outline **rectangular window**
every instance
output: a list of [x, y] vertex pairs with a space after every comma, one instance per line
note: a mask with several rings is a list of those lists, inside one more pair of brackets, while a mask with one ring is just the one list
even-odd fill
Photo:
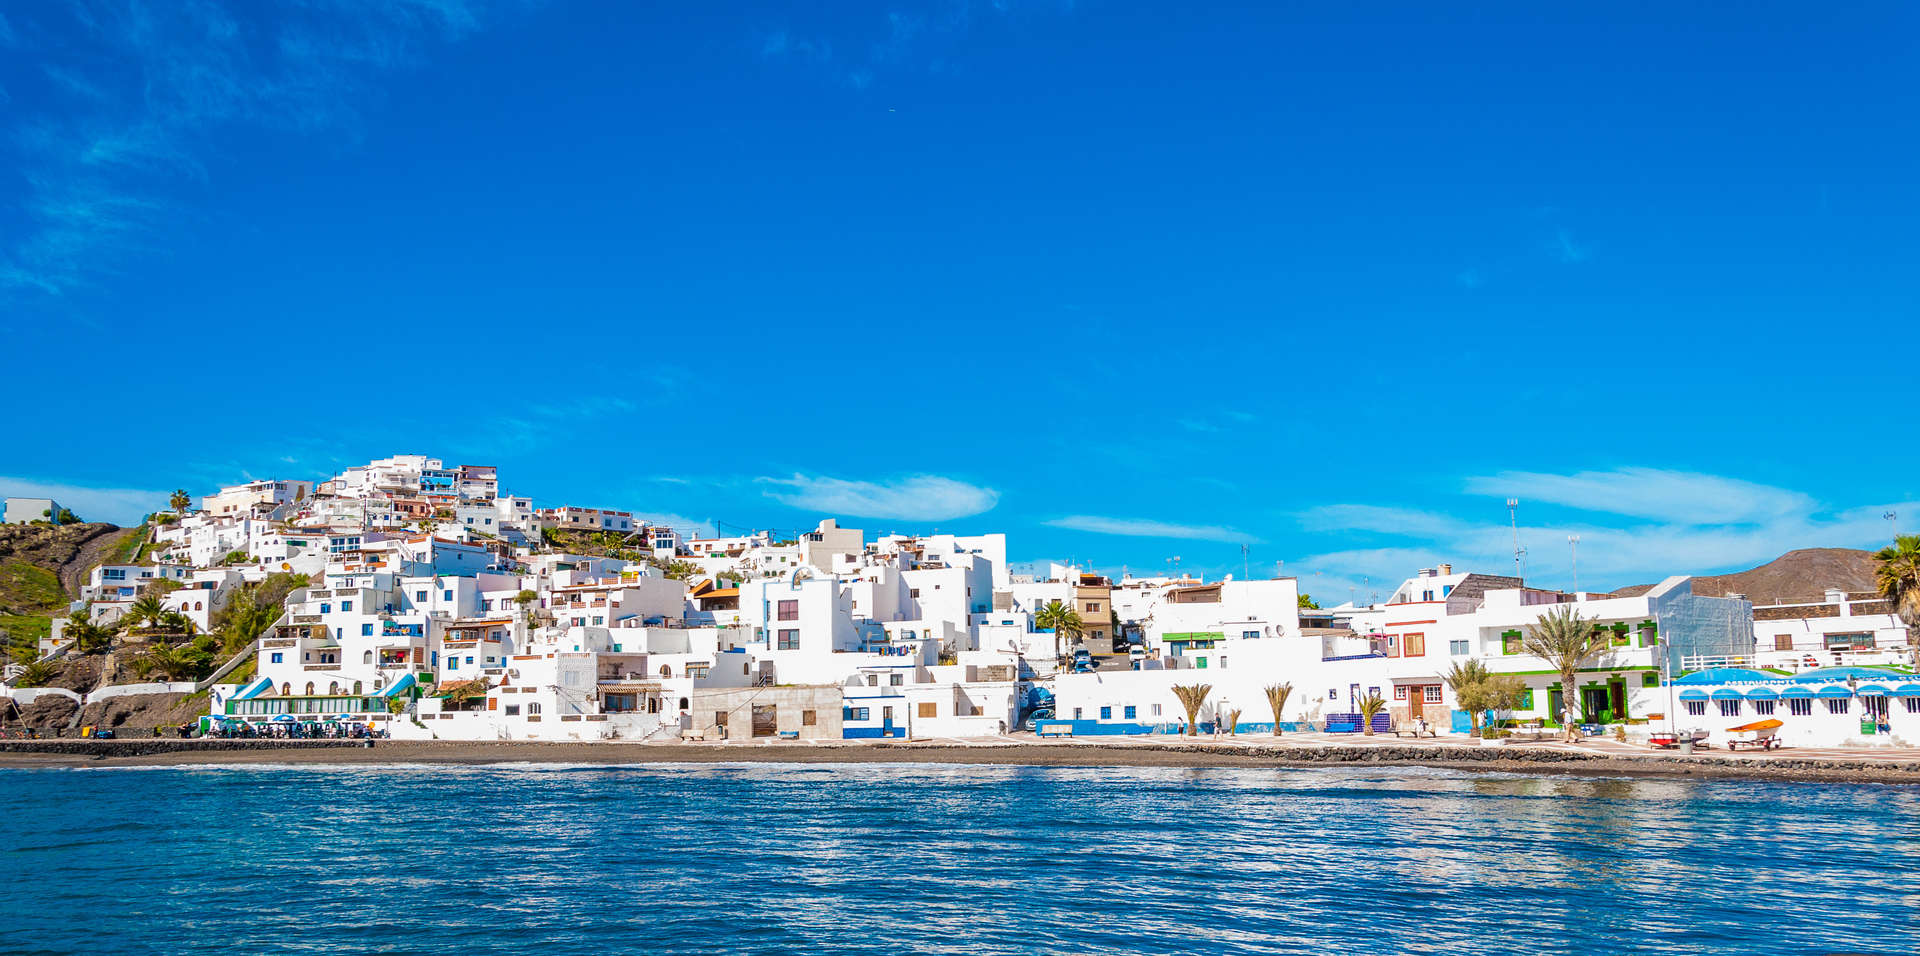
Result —
[[428, 593], [424, 590], [420, 590], [416, 592], [416, 603], [424, 604], [428, 599]]
[[1756, 715], [1771, 716], [1775, 710], [1775, 701], [1769, 700], [1757, 700], [1751, 702]]
[[1073, 717], [1077, 720], [1082, 719], [1082, 708], [1076, 707], [1073, 711]]
[[372, 636], [373, 632], [373, 625], [370, 623], [363, 623], [361, 627], [361, 636]]
[[1260, 636], [1259, 631], [1255, 630], [1243, 630], [1240, 636], [1244, 639], [1254, 639]]
[[798, 629], [782, 629], [777, 632], [776, 650], [793, 650], [798, 649]]
[[1774, 639], [1774, 649], [1778, 651], [1789, 651], [1793, 649], [1793, 639], [1791, 634], [1777, 634]]
[[1450, 642], [1450, 655], [1458, 657], [1468, 656], [1471, 653], [1470, 648], [1470, 642], [1466, 640], [1454, 640]]
[[1394, 700], [1408, 700], [1408, 687], [1405, 685], [1396, 685], [1394, 688]]
[[910, 597], [915, 598], [920, 597], [920, 591], [917, 587], [913, 589], [910, 589]]
[[1788, 703], [1790, 715], [1801, 717], [1810, 716], [1812, 711], [1812, 703], [1811, 699], [1795, 698], [1789, 698]]
[[1099, 610], [1099, 606], [1098, 602], [1086, 602], [1085, 607], [1085, 611], [1090, 612], [1096, 612]]
[[510, 704], [504, 706], [504, 712], [506, 716], [517, 716], [520, 712], [520, 705], [514, 704]]
[[1688, 714], [1694, 716], [1703, 716], [1705, 713], [1706, 703], [1703, 701], [1687, 701], [1685, 705]]
[[1162, 704], [1156, 703], [1151, 706], [1151, 715], [1157, 717], [1162, 716]]
[[1724, 717], [1731, 717], [1738, 716], [1740, 711], [1740, 702], [1733, 700], [1725, 700], [1717, 702], [1720, 715]]
[[1104, 720], [1111, 719], [1112, 711], [1111, 706], [1102, 706], [1100, 709], [1100, 719]]
[[1136, 706], [1130, 705], [1124, 706], [1123, 715], [1125, 719], [1132, 720], [1136, 718], [1137, 712]]
[[320, 606], [320, 613], [325, 614], [331, 613], [331, 603], [322, 603]]
[[779, 600], [777, 604], [777, 614], [776, 619], [780, 621], [794, 621], [798, 619], [798, 600]]
[[1418, 633], [1404, 635], [1404, 655], [1408, 657], [1425, 656], [1424, 634]]
[[1825, 702], [1830, 713], [1837, 715], [1848, 713], [1850, 708], [1850, 701], [1846, 699], [1830, 699]]
[[276, 664], [283, 663], [283, 654], [280, 652], [274, 652], [271, 656], [271, 662]]
[[1424, 691], [1424, 703], [1441, 703], [1443, 699], [1443, 690], [1442, 685], [1426, 685]]
[[889, 674], [889, 686], [904, 686], [904, 675], [897, 673]]
[[344, 612], [349, 612], [353, 610], [353, 601], [349, 600], [343, 600], [341, 603], [341, 610]]
[[727, 723], [728, 715], [726, 711], [716, 711], [714, 722], [717, 728], [724, 732], [727, 727]]
[[921, 718], [932, 718], [937, 717], [937, 704], [933, 702], [922, 702], [917, 705], [917, 716]]
[[443, 591], [443, 601], [450, 602], [454, 601], [454, 592], [449, 589]]

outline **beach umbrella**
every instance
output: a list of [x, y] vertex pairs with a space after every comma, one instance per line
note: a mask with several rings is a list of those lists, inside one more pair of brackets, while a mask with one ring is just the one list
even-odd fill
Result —
[[280, 714], [272, 718], [272, 721], [277, 722], [296, 722], [297, 718], [290, 714]]

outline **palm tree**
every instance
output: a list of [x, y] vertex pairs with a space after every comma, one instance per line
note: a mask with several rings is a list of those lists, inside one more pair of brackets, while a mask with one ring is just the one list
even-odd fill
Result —
[[1065, 641], [1077, 642], [1084, 631], [1084, 624], [1079, 614], [1070, 607], [1056, 600], [1039, 609], [1035, 616], [1035, 626], [1054, 632], [1056, 657], [1063, 655], [1066, 649]]
[[1238, 709], [1229, 710], [1221, 721], [1230, 736], [1237, 736], [1237, 728], [1242, 711]]
[[57, 675], [59, 669], [52, 661], [36, 660], [25, 664], [12, 685], [20, 688], [44, 686]]
[[125, 625], [129, 630], [149, 627], [158, 628], [169, 611], [157, 595], [147, 594], [132, 602], [124, 617]]
[[1264, 691], [1273, 713], [1274, 721], [1274, 735], [1279, 736], [1282, 732], [1281, 728], [1284, 708], [1293, 689], [1291, 683], [1284, 683], [1266, 686]]
[[111, 646], [113, 631], [95, 623], [82, 612], [76, 612], [69, 619], [62, 636], [72, 641], [74, 648], [83, 654], [105, 653]]
[[1488, 672], [1484, 665], [1476, 658], [1470, 658], [1465, 661], [1455, 663], [1442, 678], [1454, 693], [1457, 705], [1469, 713], [1471, 721], [1471, 737], [1481, 737], [1482, 716], [1487, 708], [1486, 691]]
[[1373, 724], [1373, 718], [1387, 708], [1387, 701], [1380, 695], [1376, 693], [1368, 695], [1360, 700], [1357, 706], [1363, 721], [1363, 735], [1374, 735]]
[[1197, 720], [1199, 712], [1211, 690], [1211, 685], [1203, 684], [1175, 685], [1171, 689], [1185, 710], [1187, 718], [1186, 729], [1186, 736], [1197, 736]]
[[173, 512], [177, 515], [183, 515], [193, 502], [190, 495], [185, 489], [176, 489], [169, 497], [169, 504]]
[[1553, 716], [1562, 721], [1568, 741], [1577, 741], [1580, 735], [1574, 718], [1578, 691], [1576, 676], [1578, 669], [1607, 644], [1611, 631], [1604, 640], [1587, 619], [1582, 618], [1570, 605], [1560, 605], [1528, 626], [1521, 645], [1524, 653], [1543, 659], [1559, 674], [1562, 693], [1561, 713]]
[[1920, 642], [1916, 641], [1916, 629], [1920, 629], [1920, 535], [1901, 535], [1896, 537], [1893, 545], [1876, 552], [1875, 559], [1879, 562], [1876, 572], [1878, 591], [1907, 626], [1909, 646], [1914, 648], [1916, 668], [1920, 668]]

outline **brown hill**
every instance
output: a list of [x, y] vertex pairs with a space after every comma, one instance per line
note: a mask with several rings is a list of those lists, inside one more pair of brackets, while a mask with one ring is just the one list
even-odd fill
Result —
[[[1722, 596], [1732, 593], [1743, 594], [1754, 603], [1760, 605], [1821, 602], [1830, 587], [1863, 596], [1875, 592], [1875, 562], [1870, 552], [1843, 548], [1816, 548], [1791, 551], [1762, 566], [1731, 574], [1695, 576], [1692, 583], [1693, 593], [1705, 596]], [[1611, 592], [1614, 597], [1638, 596], [1650, 590], [1654, 585], [1639, 585]]]

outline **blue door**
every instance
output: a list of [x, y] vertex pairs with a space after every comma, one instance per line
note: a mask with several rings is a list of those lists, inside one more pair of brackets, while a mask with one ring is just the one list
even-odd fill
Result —
[[891, 737], [895, 736], [893, 719], [893, 707], [883, 707], [883, 737]]

